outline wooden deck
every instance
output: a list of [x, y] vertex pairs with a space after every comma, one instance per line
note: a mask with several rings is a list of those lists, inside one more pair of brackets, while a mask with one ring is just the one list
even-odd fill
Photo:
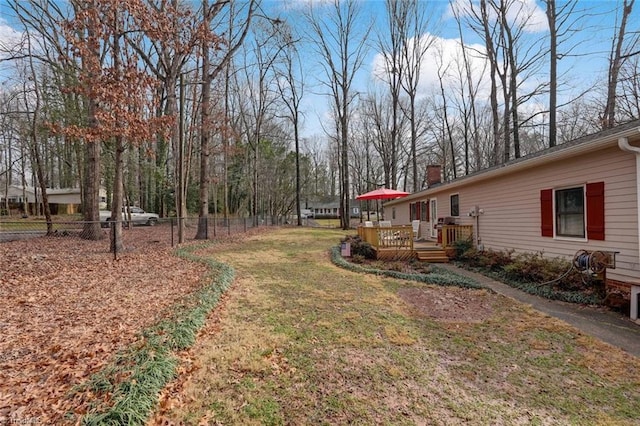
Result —
[[371, 227], [358, 227], [358, 235], [365, 241], [369, 242], [376, 252], [377, 259], [391, 261], [416, 259], [431, 263], [447, 263], [449, 259], [444, 248], [449, 246], [458, 239], [469, 238], [472, 233], [472, 226], [445, 225], [442, 231], [443, 243], [439, 243], [435, 240], [415, 240], [411, 225], [399, 225], [401, 226], [381, 227], [377, 226]]

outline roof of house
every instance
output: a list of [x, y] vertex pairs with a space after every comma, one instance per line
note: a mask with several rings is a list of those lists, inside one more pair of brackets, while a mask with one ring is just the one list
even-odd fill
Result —
[[445, 188], [451, 189], [474, 182], [497, 177], [544, 164], [562, 160], [577, 155], [599, 150], [609, 146], [617, 145], [619, 138], [634, 136], [640, 137], [640, 120], [635, 120], [624, 124], [592, 134], [549, 148], [476, 172], [470, 174], [445, 183], [438, 184], [426, 189], [413, 193], [406, 197], [386, 202], [388, 206], [416, 199]]

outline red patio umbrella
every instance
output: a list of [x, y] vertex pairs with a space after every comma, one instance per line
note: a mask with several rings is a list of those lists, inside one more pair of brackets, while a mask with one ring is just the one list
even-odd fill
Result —
[[392, 189], [388, 189], [383, 187], [360, 195], [356, 197], [356, 200], [366, 201], [367, 200], [376, 200], [376, 211], [378, 211], [377, 204], [377, 200], [385, 200], [399, 198], [409, 195], [409, 193], [407, 192]]
[[410, 194], [407, 192], [392, 189], [388, 189], [383, 187], [360, 195], [356, 197], [356, 200], [382, 200], [399, 198], [404, 197]]

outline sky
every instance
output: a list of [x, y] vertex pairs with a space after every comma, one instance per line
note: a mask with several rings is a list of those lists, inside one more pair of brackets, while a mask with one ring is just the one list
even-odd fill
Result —
[[[579, 13], [582, 18], [576, 26], [577, 31], [572, 36], [573, 56], [566, 56], [560, 62], [560, 68], [571, 75], [569, 83], [576, 87], [572, 90], [579, 91], [581, 87], [606, 76], [608, 54], [617, 17], [616, 7], [620, 8], [621, 0], [579, 0], [577, 8], [584, 11]], [[457, 25], [452, 13], [452, 4], [464, 4], [470, 0], [424, 0], [430, 16], [429, 33], [422, 36], [433, 38], [436, 49], [432, 49], [433, 55], [428, 55], [423, 64], [420, 80], [420, 92], [424, 97], [433, 90], [433, 85], [437, 84], [438, 66], [452, 61], [460, 53], [460, 42]], [[312, 138], [324, 133], [322, 124], [330, 123], [329, 109], [329, 98], [323, 93], [324, 89], [320, 81], [323, 77], [317, 56], [308, 45], [304, 54], [306, 81], [308, 86], [303, 104], [305, 120], [302, 136]], [[354, 83], [354, 92], [365, 93], [375, 84], [379, 84], [383, 61], [376, 45], [377, 36], [384, 34], [385, 22], [385, 0], [360, 0], [362, 4], [362, 26], [372, 20], [373, 29], [368, 39], [368, 53]], [[300, 11], [308, 7], [311, 1], [315, 7], [323, 7], [329, 0], [263, 0], [263, 11], [270, 16], [276, 16], [297, 25], [301, 25]], [[512, 16], [512, 20], [521, 20], [523, 16], [531, 16], [526, 27], [527, 37], [538, 38], [548, 34], [544, 3], [539, 0], [518, 0], [529, 13]], [[11, 14], [5, 0], [0, 0], [0, 45], [20, 36], [11, 25]], [[463, 32], [466, 45], [474, 45], [479, 52], [484, 50], [482, 39], [468, 29]], [[640, 5], [636, 5], [634, 16], [630, 21], [631, 27], [640, 23]], [[481, 70], [485, 64], [482, 58], [473, 60], [475, 70]], [[544, 80], [547, 76], [541, 72], [540, 79]], [[0, 61], [0, 74], [4, 67]]]
[[[614, 29], [621, 1], [615, 0], [594, 1], [588, 0], [579, 0], [575, 14], [581, 18], [574, 26], [576, 30], [564, 48], [572, 47], [571, 55], [565, 55], [559, 63], [560, 72], [567, 72], [567, 97], [574, 96], [596, 81], [606, 81], [608, 58]], [[432, 54], [428, 55], [422, 66], [419, 91], [424, 96], [433, 91], [438, 82], [438, 66], [449, 63], [460, 56], [460, 37], [457, 24], [452, 11], [452, 5], [467, 4], [469, 0], [436, 0], [425, 1], [430, 17], [429, 34], [422, 35], [434, 39]], [[376, 46], [376, 37], [384, 32], [386, 21], [385, 0], [363, 0], [364, 6], [363, 21], [369, 19], [374, 20], [374, 27], [369, 40], [370, 50], [356, 81], [354, 90], [363, 93], [381, 80], [376, 76], [383, 75], [383, 60]], [[318, 88], [305, 100], [306, 118], [303, 136], [310, 137], [323, 133], [322, 123], [327, 123], [330, 118], [328, 112], [330, 99], [317, 93], [322, 89]], [[537, 0], [520, 0], [523, 13], [511, 16], [512, 20], [522, 22], [523, 16], [530, 16], [525, 27], [527, 37], [540, 38], [549, 34], [544, 2]], [[293, 3], [274, 0], [266, 0], [265, 9], [287, 19], [295, 20], [294, 15], [307, 6], [311, 0], [298, 0]], [[463, 29], [464, 42], [468, 46], [472, 46], [479, 51], [485, 51], [483, 40], [472, 31]], [[311, 58], [307, 61], [310, 68], [309, 76], [321, 78], [318, 68], [317, 58]], [[636, 9], [630, 22], [629, 30], [640, 23], [640, 6], [636, 4]], [[485, 64], [484, 59], [476, 57], [472, 65], [478, 74]], [[538, 79], [543, 81], [548, 80], [545, 64]], [[314, 7], [320, 6], [328, 1], [313, 0]], [[483, 92], [488, 98], [489, 88], [487, 80]], [[452, 89], [454, 79], [449, 79], [448, 89]]]

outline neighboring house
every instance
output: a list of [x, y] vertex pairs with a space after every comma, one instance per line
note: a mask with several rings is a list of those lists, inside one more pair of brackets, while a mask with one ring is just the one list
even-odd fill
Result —
[[573, 259], [578, 250], [616, 252], [615, 269], [607, 269], [606, 282], [609, 289], [615, 288], [631, 296], [632, 315], [638, 315], [638, 299], [640, 295], [640, 120], [591, 135], [442, 184], [437, 183], [440, 174], [438, 168], [431, 167], [431, 184], [429, 188], [386, 203], [385, 214], [395, 224], [408, 224], [415, 219], [420, 220], [420, 238], [438, 238], [437, 221], [473, 226], [474, 241], [479, 247], [520, 252], [543, 252], [545, 256]]
[[[47, 189], [48, 200], [52, 214], [74, 214], [79, 212], [81, 201], [80, 188], [63, 188], [59, 189]], [[12, 213], [17, 212], [22, 213], [23, 203], [25, 199], [25, 194], [29, 213], [34, 214], [37, 193], [38, 202], [40, 202], [40, 190], [36, 190], [32, 187], [25, 187], [14, 185], [9, 185], [8, 190], [4, 188], [0, 188], [0, 205], [5, 205], [5, 198], [8, 198], [9, 203]], [[106, 207], [106, 191], [100, 188], [101, 208]]]
[[[307, 209], [313, 211], [315, 218], [339, 218], [340, 204], [339, 199], [324, 199], [322, 200], [311, 201], [307, 203]], [[350, 200], [350, 214], [351, 218], [358, 218], [360, 215], [360, 202], [355, 200]]]

